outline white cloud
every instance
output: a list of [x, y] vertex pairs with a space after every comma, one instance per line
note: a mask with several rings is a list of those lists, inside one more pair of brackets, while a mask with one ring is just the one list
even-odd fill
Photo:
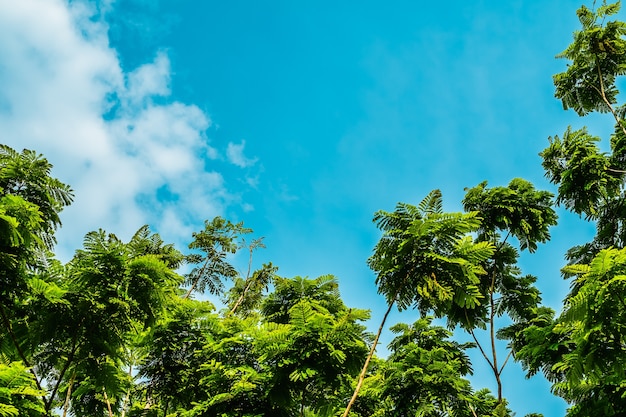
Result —
[[257, 158], [249, 158], [245, 157], [244, 153], [245, 141], [243, 141], [239, 144], [237, 144], [230, 142], [227, 147], [226, 154], [229, 162], [239, 167], [243, 168], [248, 167], [253, 165], [257, 162]]
[[[166, 239], [189, 240], [190, 223], [201, 224], [202, 220], [220, 214], [232, 198], [220, 173], [205, 170], [206, 160], [217, 156], [217, 151], [208, 144], [206, 131], [211, 124], [210, 118], [195, 105], [176, 102], [169, 98], [171, 78], [170, 62], [165, 52], [157, 52], [153, 62], [147, 62], [128, 74], [122, 70], [116, 49], [110, 48], [106, 22], [98, 15], [93, 2], [50, 0], [0, 0], [0, 130], [3, 134], [1, 142], [19, 150], [27, 148], [41, 152], [54, 166], [53, 174], [73, 187], [76, 196], [74, 204], [63, 212], [64, 227], [59, 233], [61, 255], [66, 259], [80, 244], [84, 233], [102, 227], [127, 239], [144, 223], [152, 224]], [[227, 148], [227, 157], [234, 163], [246, 166], [255, 162], [243, 157], [243, 144]], [[169, 190], [169, 198], [159, 198], [158, 192], [165, 187]], [[113, 7], [111, 2], [101, 2], [100, 13]]]

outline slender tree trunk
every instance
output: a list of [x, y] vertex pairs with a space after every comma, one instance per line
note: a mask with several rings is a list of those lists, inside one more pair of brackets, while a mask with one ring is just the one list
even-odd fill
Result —
[[188, 299], [193, 291], [194, 291], [200, 278], [199, 278], [195, 280], [190, 288], [186, 294], [184, 298], [184, 299]]
[[245, 285], [242, 293], [228, 315], [232, 315], [243, 301], [244, 298], [252, 283], [252, 280], [250, 276], [252, 263], [253, 253], [253, 248], [252, 243], [249, 248], [249, 259], [247, 272], [246, 276]]
[[193, 291], [194, 291], [198, 283], [202, 276], [205, 272], [208, 266], [209, 262], [209, 260], [207, 259], [201, 270], [198, 275], [198, 277], [193, 283], [191, 287], [185, 296], [184, 299], [188, 299]]
[[65, 403], [64, 404], [62, 417], [66, 417], [70, 402], [71, 394], [72, 389], [76, 373], [74, 372], [71, 377], [66, 395]]
[[103, 393], [107, 407], [108, 413], [109, 413], [109, 417], [113, 417], [112, 408], [111, 409], [111, 404], [108, 397], [105, 389], [103, 387]]
[[75, 353], [79, 346], [77, 341], [78, 337], [78, 334], [81, 330], [83, 321], [81, 320], [78, 325], [76, 332], [72, 341], [72, 349], [68, 355], [67, 360], [64, 366], [61, 371], [51, 394], [47, 401], [45, 401], [45, 410], [48, 414], [51, 410], [53, 402], [59, 387], [65, 374], [69, 368], [74, 358]]
[[498, 367], [495, 333], [494, 327], [495, 313], [495, 303], [494, 301], [493, 290], [490, 295], [490, 333], [492, 356], [493, 362], [492, 360], [494, 375], [496, 380], [497, 386], [497, 395], [498, 403], [502, 403], [502, 382], [500, 377], [500, 373]]
[[246, 294], [250, 287], [252, 283], [252, 282], [251, 278], [246, 284], [242, 293], [229, 313], [229, 315], [230, 315], [234, 314], [236, 310], [243, 301]]
[[390, 303], [381, 323], [367, 358], [361, 372], [354, 392], [350, 400], [342, 417], [347, 417], [349, 413], [351, 408], [355, 401], [358, 395], [362, 385], [370, 362], [374, 354], [378, 341], [383, 329], [387, 319], [395, 302], [395, 297], [391, 304]]
[[[132, 387], [130, 387], [125, 397], [123, 402], [122, 407], [121, 417], [125, 417], [126, 413], [126, 409], [129, 401], [130, 399], [131, 391]], [[133, 379], [132, 374], [132, 365], [129, 365], [129, 369], [128, 374], [131, 384]], [[132, 363], [132, 359], [128, 362]]]

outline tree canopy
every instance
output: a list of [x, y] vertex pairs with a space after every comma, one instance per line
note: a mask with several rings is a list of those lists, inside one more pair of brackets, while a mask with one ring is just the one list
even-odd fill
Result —
[[[606, 153], [588, 129], [567, 127], [563, 135], [551, 137], [541, 155], [546, 175], [556, 188], [556, 195], [518, 177], [499, 187], [484, 182], [466, 190], [461, 212], [445, 212], [442, 191], [433, 189], [419, 204], [398, 203], [393, 211], [378, 210], [372, 219], [381, 236], [367, 262], [388, 308], [375, 335], [365, 325], [371, 311], [347, 306], [341, 296], [338, 279], [332, 275], [284, 277], [270, 261], [254, 270], [257, 251], [265, 247], [263, 238], [250, 238], [254, 230], [221, 217], [205, 220], [203, 229], [192, 234], [185, 252], [166, 242], [147, 226], [141, 226], [127, 242], [103, 229], [88, 233], [70, 261], [63, 263], [55, 258], [55, 232], [61, 225], [61, 211], [73, 201], [72, 188], [52, 176], [52, 163], [33, 150], [18, 151], [0, 144], [0, 417], [31, 416], [206, 417], [210, 416], [359, 417], [382, 416], [467, 417], [515, 415], [503, 393], [505, 366], [511, 361], [519, 361], [529, 376], [542, 372], [552, 384], [552, 392], [569, 402], [567, 417], [626, 415], [626, 189], [626, 104], [619, 104], [619, 78], [626, 73], [626, 24], [613, 19], [621, 3], [606, 3], [578, 9], [581, 27], [560, 57], [568, 61], [567, 70], [554, 76], [555, 96], [582, 117], [594, 112], [610, 113], [615, 122]], [[540, 244], [547, 244], [557, 220], [555, 209], [559, 204], [597, 225], [593, 241], [572, 247], [565, 255], [564, 277], [572, 282], [560, 313], [543, 305], [537, 277], [523, 273], [517, 262], [521, 251], [535, 252]], [[392, 308], [415, 311], [419, 317], [412, 324], [398, 323], [390, 328], [394, 335], [387, 358], [375, 356], [378, 342]], [[468, 378], [479, 368], [467, 353], [476, 348], [497, 391], [473, 387]], [[247, 262], [241, 274], [235, 264], [234, 255], [243, 252]], [[498, 339], [507, 342], [506, 351], [497, 346]], [[468, 336], [464, 342], [453, 336], [461, 332]]]

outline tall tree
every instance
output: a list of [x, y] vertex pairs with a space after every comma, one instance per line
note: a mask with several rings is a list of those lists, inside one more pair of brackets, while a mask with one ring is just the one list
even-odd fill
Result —
[[620, 75], [626, 74], [626, 23], [611, 18], [620, 10], [620, 2], [610, 3], [604, 1], [595, 8], [580, 7], [577, 12], [581, 27], [574, 35], [574, 41], [557, 57], [569, 60], [567, 70], [554, 76], [557, 97], [562, 101], [564, 109], [573, 109], [581, 117], [593, 112], [609, 113], [615, 122], [608, 146], [600, 147], [601, 139], [590, 134], [585, 127], [577, 130], [568, 127], [562, 137], [549, 138], [549, 145], [541, 154], [548, 179], [558, 186], [557, 203], [595, 223], [597, 232], [591, 242], [571, 248], [565, 256], [570, 265], [562, 269], [566, 278], [574, 278], [562, 313], [556, 317], [551, 309], [539, 308], [536, 316], [524, 325], [511, 330], [512, 343], [516, 356], [531, 374], [542, 371], [553, 384], [553, 391], [573, 405], [568, 410], [568, 416], [621, 416], [626, 412], [623, 369], [626, 356], [622, 334], [626, 325], [625, 316], [623, 276], [626, 265], [623, 252], [626, 241], [626, 213], [624, 180], [626, 172], [626, 105], [618, 104]]
[[432, 317], [418, 319], [412, 326], [402, 323], [391, 326], [391, 331], [397, 335], [389, 345], [391, 354], [381, 369], [382, 377], [379, 388], [381, 401], [384, 411], [381, 415], [392, 416], [419, 415], [427, 417], [462, 415], [471, 415], [472, 405], [472, 392], [469, 380], [462, 378], [472, 372], [470, 361], [465, 352], [472, 344], [463, 344], [448, 340], [452, 333], [441, 327], [431, 325]]
[[347, 417], [363, 383], [369, 363], [374, 354], [379, 337], [389, 313], [395, 304], [401, 311], [414, 305], [423, 316], [432, 311], [438, 318], [447, 315], [452, 305], [474, 308], [482, 303], [482, 296], [478, 287], [480, 283], [479, 275], [486, 273], [481, 265], [493, 254], [494, 248], [491, 242], [474, 242], [470, 234], [478, 230], [481, 224], [478, 212], [462, 213], [444, 213], [440, 190], [434, 190], [417, 206], [403, 203], [399, 204], [394, 212], [381, 211], [375, 214], [374, 220], [383, 233], [368, 263], [377, 274], [376, 282], [379, 292], [385, 296], [388, 307], [361, 372], [354, 392], [342, 416]]
[[541, 154], [547, 177], [558, 186], [557, 202], [576, 213], [596, 222], [597, 234], [592, 242], [572, 248], [568, 254], [568, 260], [589, 262], [600, 250], [612, 246], [623, 247], [626, 241], [626, 207], [624, 203], [624, 176], [626, 172], [626, 105], [618, 105], [618, 78], [626, 72], [626, 23], [616, 20], [608, 20], [620, 10], [620, 2], [610, 3], [603, 2], [595, 11], [582, 6], [577, 12], [582, 28], [574, 33], [574, 41], [557, 57], [569, 60], [567, 71], [554, 75], [557, 97], [562, 101], [564, 109], [573, 109], [581, 117], [593, 112], [610, 113], [615, 120], [614, 131], [609, 140], [610, 153], [602, 151], [598, 145], [600, 138], [589, 134], [586, 128], [574, 130], [569, 126], [562, 137], [549, 138], [550, 144]]
[[[527, 249], [531, 252], [535, 251], [538, 243], [547, 242], [550, 237], [549, 228], [556, 224], [557, 216], [552, 207], [552, 194], [546, 191], [539, 191], [528, 181], [518, 178], [511, 181], [507, 187], [488, 188], [486, 181], [468, 190], [463, 201], [464, 209], [478, 212], [482, 219], [476, 242], [489, 242], [495, 249], [492, 255], [483, 264], [486, 274], [480, 277], [479, 291], [484, 302], [477, 306], [463, 306], [453, 305], [447, 316], [450, 328], [459, 325], [472, 336], [481, 353], [491, 369], [497, 385], [497, 400], [503, 402], [503, 383], [501, 376], [512, 352], [510, 350], [504, 360], [498, 357], [496, 319], [506, 314], [514, 322], [526, 322], [535, 317], [537, 308], [541, 301], [540, 292], [535, 286], [536, 277], [529, 275], [521, 276], [521, 270], [517, 267], [518, 251], [508, 242], [513, 238], [517, 239], [521, 250]], [[490, 347], [482, 346], [476, 334], [479, 330], [487, 328]]]
[[[0, 145], [0, 330], [0, 362], [11, 366], [5, 372], [15, 373], [19, 369], [28, 369], [39, 392], [43, 393], [40, 375], [35, 372], [32, 345], [29, 341], [29, 329], [25, 318], [31, 312], [24, 300], [29, 293], [41, 285], [35, 276], [47, 266], [47, 254], [52, 248], [55, 241], [54, 232], [61, 223], [59, 215], [63, 208], [71, 203], [73, 196], [70, 187], [50, 175], [52, 166], [42, 155], [30, 150], [24, 150], [20, 153], [5, 145]], [[16, 387], [4, 386], [10, 391]], [[48, 295], [53, 296], [49, 290]]]

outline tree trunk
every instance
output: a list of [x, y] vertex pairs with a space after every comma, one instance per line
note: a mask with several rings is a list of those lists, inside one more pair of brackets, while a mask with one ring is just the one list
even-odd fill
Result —
[[392, 303], [390, 303], [381, 323], [367, 358], [361, 372], [354, 392], [350, 400], [342, 417], [347, 417], [350, 411], [350, 410], [356, 399], [363, 383], [369, 364], [372, 358], [376, 348], [378, 341], [383, 329], [389, 314], [395, 302], [395, 298]]
[[66, 417], [69, 406], [71, 395], [72, 388], [76, 374], [75, 372], [74, 372], [71, 377], [66, 395], [65, 404], [64, 402], [63, 411], [63, 417]]

